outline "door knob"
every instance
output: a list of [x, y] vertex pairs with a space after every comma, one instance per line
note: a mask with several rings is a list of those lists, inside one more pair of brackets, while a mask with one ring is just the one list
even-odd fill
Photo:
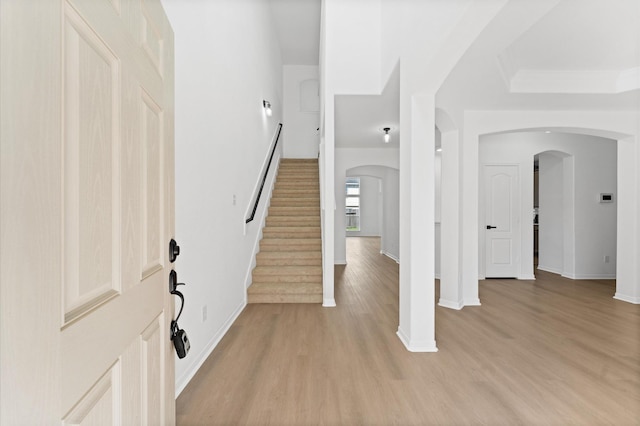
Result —
[[177, 243], [174, 239], [171, 239], [169, 245], [169, 259], [172, 264], [175, 261], [177, 257], [180, 253], [180, 248]]
[[488, 230], [498, 228], [495, 226], [487, 225], [486, 228]]

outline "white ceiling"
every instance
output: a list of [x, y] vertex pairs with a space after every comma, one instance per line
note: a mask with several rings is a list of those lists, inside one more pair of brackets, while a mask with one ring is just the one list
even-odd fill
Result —
[[457, 105], [470, 109], [637, 109], [640, 105], [640, 0], [560, 0], [550, 9], [542, 3], [515, 0], [508, 4], [475, 41], [455, 67], [438, 93], [438, 101], [446, 107]]
[[[511, 0], [484, 30], [455, 66], [438, 93], [437, 104], [444, 108], [479, 109], [559, 109], [640, 110], [640, 0]], [[396, 69], [381, 95], [336, 96], [336, 147], [398, 147], [399, 79]], [[284, 64], [318, 65], [320, 0], [270, 0], [280, 39]], [[386, 125], [394, 128], [392, 142], [386, 146], [382, 142], [382, 129]]]
[[506, 52], [518, 67], [523, 69], [582, 70], [604, 70], [633, 68], [638, 66], [638, 27], [640, 23], [638, 14], [639, 0], [602, 0], [596, 1], [574, 0], [564, 0], [507, 48]]
[[318, 65], [319, 61], [321, 0], [269, 0], [274, 21], [281, 48], [283, 64], [288, 65]]

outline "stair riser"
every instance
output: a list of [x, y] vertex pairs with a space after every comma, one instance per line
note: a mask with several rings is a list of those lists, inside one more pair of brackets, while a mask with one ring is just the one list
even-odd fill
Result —
[[286, 179], [279, 178], [281, 179], [276, 179], [275, 186], [277, 187], [279, 186], [284, 188], [293, 189], [307, 189], [315, 187], [319, 187], [319, 179]]
[[290, 259], [264, 259], [258, 258], [256, 262], [256, 266], [322, 266], [322, 259], [298, 259], [294, 258]]
[[269, 216], [299, 216], [303, 217], [310, 216], [320, 216], [320, 211], [319, 207], [316, 208], [312, 207], [302, 208], [290, 207], [276, 206], [272, 206], [268, 211]]
[[283, 189], [283, 190], [296, 189], [301, 189], [304, 191], [314, 191], [318, 192], [318, 200], [319, 198], [319, 185], [317, 184], [306, 186], [302, 186], [298, 184], [280, 184], [276, 183], [274, 187], [274, 192]]
[[255, 286], [252, 285], [255, 294], [274, 294], [278, 293], [285, 294], [299, 294], [303, 293], [312, 294], [322, 294], [322, 285], [318, 283], [308, 283], [300, 282], [295, 284], [287, 283], [256, 283]]
[[293, 172], [289, 173], [283, 172], [285, 173], [278, 173], [276, 180], [297, 180], [318, 181], [320, 176], [316, 173], [307, 173]]
[[302, 206], [311, 207], [315, 207], [319, 205], [318, 199], [293, 198], [271, 198], [271, 206], [278, 207], [304, 207]]
[[302, 218], [294, 216], [269, 216], [266, 221], [266, 226], [278, 226], [276, 227], [285, 226], [305, 226], [316, 227], [320, 226], [320, 222], [319, 218], [315, 217], [302, 217]]
[[280, 167], [293, 167], [298, 166], [305, 167], [318, 166], [318, 160], [316, 159], [281, 159], [280, 163]]
[[304, 294], [296, 295], [272, 295], [248, 294], [248, 303], [252, 304], [263, 303], [323, 303], [323, 295], [308, 295]]
[[269, 231], [267, 227], [262, 231], [265, 238], [293, 239], [306, 238], [320, 238], [321, 236], [320, 231], [297, 232], [293, 231], [294, 232], [288, 231]]
[[280, 188], [278, 189], [274, 189], [273, 192], [272, 197], [291, 198], [312, 198], [319, 199], [320, 195], [320, 189], [284, 189]]
[[288, 253], [265, 253], [261, 252], [257, 254], [258, 258], [269, 259], [314, 259], [321, 260], [321, 252], [301, 252], [293, 251]]
[[319, 181], [317, 177], [313, 178], [301, 177], [293, 177], [289, 179], [284, 179], [280, 178], [276, 179], [276, 186], [289, 185], [294, 188], [301, 188], [299, 189], [310, 187], [319, 186]]
[[303, 245], [294, 243], [289, 244], [285, 243], [279, 243], [277, 244], [269, 244], [261, 245], [260, 250], [264, 252], [288, 252], [295, 251], [310, 252], [317, 251], [321, 250], [321, 243], [315, 244], [307, 244]]
[[280, 167], [278, 170], [278, 174], [283, 173], [312, 173], [319, 174], [319, 172], [318, 167], [312, 166], [308, 167], [302, 166], [283, 166], [285, 167]]
[[250, 288], [257, 284], [283, 284], [294, 285], [298, 283], [303, 284], [322, 284], [322, 275], [304, 276], [266, 276], [254, 275], [252, 281], [252, 285]]
[[293, 176], [302, 176], [310, 178], [318, 178], [319, 174], [317, 170], [298, 170], [292, 169], [288, 170], [284, 169], [286, 170], [279, 170], [277, 176], [279, 177], [283, 176], [289, 178]]
[[319, 179], [319, 175], [318, 171], [314, 171], [292, 170], [279, 170], [277, 176], [277, 180], [282, 178], [287, 179], [292, 179], [298, 177], [298, 176], [303, 177], [310, 179]]

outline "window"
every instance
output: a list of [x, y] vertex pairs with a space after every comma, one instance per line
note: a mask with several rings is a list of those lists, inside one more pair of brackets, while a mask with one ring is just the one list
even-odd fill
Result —
[[360, 231], [360, 178], [346, 178], [346, 198], [345, 202], [346, 208], [346, 231]]

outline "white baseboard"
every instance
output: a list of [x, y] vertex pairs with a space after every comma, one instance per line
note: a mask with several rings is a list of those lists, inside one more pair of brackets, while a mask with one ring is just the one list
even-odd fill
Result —
[[395, 261], [395, 262], [399, 264], [400, 262], [398, 257], [394, 255], [383, 250], [381, 250], [380, 253], [390, 258]]
[[536, 280], [536, 279], [535, 275], [522, 275], [517, 278], [519, 280]]
[[440, 298], [438, 304], [440, 306], [451, 309], [457, 310], [461, 310], [464, 306], [463, 302], [461, 301], [456, 302]]
[[539, 264], [537, 267], [538, 270], [540, 270], [556, 274], [560, 275], [562, 274], [562, 270], [553, 267], [542, 265]]
[[323, 302], [322, 306], [325, 307], [335, 307], [337, 306], [334, 298], [323, 298]]
[[252, 272], [256, 265], [256, 257], [259, 251], [259, 245], [261, 238], [262, 231], [260, 232], [255, 242], [250, 263], [245, 275], [245, 294], [246, 291], [252, 283]]
[[617, 292], [616, 292], [613, 298], [617, 300], [618, 300], [634, 304], [640, 304], [640, 297], [634, 296], [629, 296], [621, 294]]
[[198, 371], [202, 365], [213, 351], [235, 321], [242, 312], [246, 306], [246, 298], [231, 315], [218, 331], [214, 335], [213, 337], [201, 352], [196, 357], [192, 358], [193, 362], [189, 366], [185, 372], [180, 377], [176, 378], [175, 398], [177, 399], [178, 397]]
[[605, 279], [607, 280], [612, 279], [616, 279], [616, 274], [562, 274], [563, 277], [568, 278], [574, 280], [601, 280]]
[[545, 265], [538, 265], [537, 269], [548, 272], [560, 275], [563, 277], [574, 280], [587, 280], [610, 279], [616, 279], [616, 274], [574, 274], [564, 273], [556, 268], [544, 266]]
[[479, 298], [474, 298], [470, 299], [465, 299], [463, 302], [465, 307], [466, 306], [481, 306], [481, 304]]
[[413, 352], [436, 352], [438, 351], [435, 340], [427, 341], [411, 341], [401, 329], [399, 326], [397, 333], [398, 336], [408, 351]]
[[[263, 195], [267, 201], [259, 213], [259, 228], [254, 243], [250, 263], [245, 275], [245, 290], [252, 284], [252, 272], [256, 265], [256, 257], [260, 250], [260, 242], [263, 237], [263, 230], [265, 226], [268, 210], [270, 206], [271, 196], [274, 189], [276, 176], [279, 169], [280, 155], [274, 158], [275, 164], [274, 172], [271, 175], [267, 185], [265, 185], [264, 189], [268, 189], [261, 194]], [[247, 236], [247, 225], [245, 222], [244, 227], [244, 235]], [[254, 221], [257, 219], [254, 215]]]

